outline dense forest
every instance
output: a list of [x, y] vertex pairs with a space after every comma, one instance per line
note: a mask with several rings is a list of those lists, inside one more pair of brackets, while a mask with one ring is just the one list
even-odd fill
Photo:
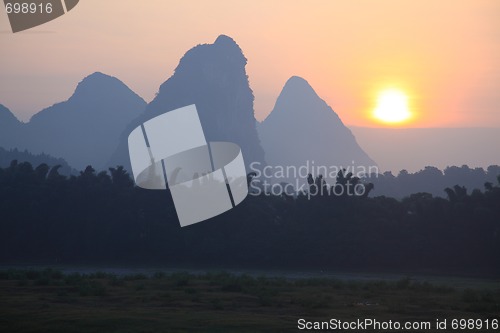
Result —
[[[67, 177], [60, 174], [58, 168], [44, 164], [34, 167], [29, 163], [13, 161], [9, 166], [0, 170], [0, 263], [89, 264], [154, 264], [199, 267], [287, 268], [292, 269], [396, 271], [496, 275], [500, 273], [500, 175], [495, 183], [487, 182], [483, 189], [470, 191], [459, 185], [444, 189], [448, 198], [435, 197], [427, 193], [416, 193], [399, 200], [383, 196], [347, 196], [325, 195], [292, 197], [288, 196], [251, 195], [236, 208], [213, 219], [184, 228], [180, 228], [169, 192], [145, 190], [135, 186], [132, 179], [122, 167], [110, 168], [108, 172], [97, 172], [90, 166], [77, 175]], [[339, 172], [336, 186], [349, 186], [363, 181]], [[309, 188], [325, 185], [321, 177], [308, 177]], [[365, 184], [366, 189], [375, 193], [372, 184]]]

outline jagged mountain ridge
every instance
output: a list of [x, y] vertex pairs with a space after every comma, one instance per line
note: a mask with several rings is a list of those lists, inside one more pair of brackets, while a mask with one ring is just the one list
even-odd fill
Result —
[[302, 165], [306, 159], [325, 165], [351, 165], [353, 161], [357, 164], [374, 165], [373, 161], [362, 151], [351, 132], [342, 122], [336, 113], [319, 97], [304, 79], [293, 76], [286, 84], [276, 103], [274, 110], [259, 127], [259, 135], [253, 108], [254, 98], [245, 69], [247, 60], [238, 44], [228, 36], [221, 35], [211, 44], [198, 45], [188, 51], [181, 59], [173, 75], [161, 85], [155, 99], [148, 105], [136, 94], [116, 78], [97, 72], [83, 79], [78, 85], [74, 93], [68, 100], [45, 109], [33, 116], [29, 123], [23, 125], [8, 111], [0, 109], [0, 119], [4, 118], [12, 124], [9, 128], [17, 130], [15, 144], [6, 145], [0, 134], [0, 147], [26, 149], [34, 153], [44, 153], [65, 158], [74, 168], [81, 169], [90, 164], [99, 169], [108, 166], [124, 165], [130, 171], [130, 163], [127, 146], [127, 138], [130, 131], [149, 119], [168, 111], [191, 104], [196, 103], [207, 141], [229, 141], [237, 143], [242, 149], [247, 168], [255, 160], [265, 166], [266, 161], [274, 165]]
[[180, 61], [173, 75], [160, 86], [157, 96], [147, 107], [144, 113], [130, 124], [123, 134], [119, 148], [109, 163], [111, 165], [121, 164], [130, 169], [127, 147], [127, 135], [137, 126], [154, 117], [177, 108], [192, 104], [196, 105], [203, 127], [207, 141], [228, 141], [236, 143], [241, 147], [246, 165], [256, 161], [264, 163], [264, 152], [261, 146], [256, 127], [257, 123], [254, 114], [253, 104], [254, 98], [248, 79], [245, 68], [247, 61], [240, 48], [232, 38], [221, 34], [213, 44], [201, 44], [187, 51]]

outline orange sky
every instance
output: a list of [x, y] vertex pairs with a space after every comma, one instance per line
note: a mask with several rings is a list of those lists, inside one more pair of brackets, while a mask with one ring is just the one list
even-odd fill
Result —
[[236, 40], [248, 59], [247, 69], [256, 99], [255, 112], [260, 121], [270, 112], [285, 81], [294, 74], [304, 77], [349, 126], [383, 126], [370, 118], [378, 93], [385, 88], [397, 88], [407, 93], [414, 120], [404, 126], [419, 127], [500, 127], [500, 1], [496, 0], [344, 1], [267, 1], [261, 0], [245, 1], [81, 0], [79, 5], [65, 16], [29, 31], [12, 34], [5, 13], [0, 12], [0, 101], [24, 121], [41, 109], [68, 98], [83, 77], [95, 71], [100, 71], [117, 77], [149, 102], [153, 98], [160, 84], [172, 74], [179, 60], [188, 49], [200, 43], [212, 43], [219, 34], [227, 34]]

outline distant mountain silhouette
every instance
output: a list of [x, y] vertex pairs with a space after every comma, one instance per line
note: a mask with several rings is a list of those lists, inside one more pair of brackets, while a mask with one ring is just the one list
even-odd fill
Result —
[[[120, 135], [127, 124], [144, 110], [146, 102], [118, 79], [101, 73], [97, 72], [81, 80], [74, 93], [67, 101], [56, 104], [41, 111], [32, 117], [29, 123], [23, 124], [22, 137], [17, 138], [15, 147], [28, 150], [33, 153], [44, 153], [63, 158], [73, 167], [82, 170], [88, 165], [100, 168], [104, 167], [110, 156], [116, 149]], [[5, 145], [2, 139], [0, 146], [10, 148], [14, 146]]]
[[0, 146], [8, 149], [16, 147], [18, 141], [22, 134], [22, 124], [12, 113], [9, 109], [4, 106], [0, 104]]
[[[301, 166], [313, 161], [316, 166], [336, 167], [347, 166], [375, 166], [375, 162], [361, 149], [352, 133], [342, 122], [338, 116], [326, 102], [320, 98], [306, 80], [293, 75], [286, 83], [278, 98], [274, 108], [268, 117], [258, 127], [260, 136], [266, 155], [266, 160], [270, 166]], [[285, 179], [286, 182], [293, 179]]]
[[130, 170], [130, 164], [127, 147], [127, 138], [130, 131], [145, 121], [168, 111], [191, 104], [196, 104], [207, 141], [228, 141], [236, 143], [241, 147], [247, 167], [252, 161], [264, 162], [264, 154], [257, 133], [253, 107], [254, 96], [250, 86], [245, 68], [247, 61], [240, 48], [232, 38], [222, 35], [212, 44], [199, 45], [189, 50], [182, 58], [173, 75], [160, 86], [159, 92], [156, 97], [147, 107], [145, 112], [139, 117], [133, 121], [124, 133], [119, 148], [110, 161], [110, 165], [123, 165]]
[[384, 128], [350, 127], [353, 133], [366, 152], [379, 162], [380, 172], [391, 171], [396, 175], [403, 169], [413, 172], [417, 172], [427, 166], [434, 166], [443, 170], [450, 166], [460, 166], [464, 164], [474, 167], [485, 167], [491, 165], [500, 164], [500, 145], [496, 144], [500, 141], [500, 130], [495, 128]]

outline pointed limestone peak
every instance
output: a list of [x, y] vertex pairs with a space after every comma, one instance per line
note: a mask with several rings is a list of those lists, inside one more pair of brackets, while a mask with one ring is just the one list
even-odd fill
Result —
[[87, 92], [95, 93], [103, 90], [104, 89], [106, 90], [113, 86], [125, 86], [120, 80], [114, 77], [105, 74], [100, 72], [96, 72], [89, 75], [79, 82], [74, 94], [83, 93], [89, 93]]
[[293, 76], [289, 78], [285, 84], [285, 88], [287, 86], [296, 86], [309, 87], [311, 90], [312, 88], [308, 82], [303, 78], [299, 76]]
[[80, 100], [84, 101], [108, 99], [114, 99], [125, 96], [132, 96], [143, 101], [143, 99], [134, 92], [118, 78], [99, 72], [94, 72], [86, 77], [78, 83], [74, 93], [69, 100], [73, 101]]
[[213, 44], [212, 44], [215, 49], [220, 50], [217, 52], [221, 52], [221, 54], [226, 54], [231, 56], [242, 61], [246, 64], [246, 59], [243, 54], [242, 50], [239, 46], [234, 39], [226, 35], [219, 35]]
[[[314, 161], [316, 165], [329, 166], [344, 166], [351, 165], [354, 161], [356, 165], [370, 166], [375, 164], [357, 143], [355, 138], [332, 108], [319, 96], [305, 79], [294, 76], [288, 79], [281, 92], [272, 111], [259, 127], [260, 138], [266, 154], [266, 160], [270, 165], [281, 166], [292, 165], [298, 167], [303, 166], [306, 161]], [[287, 179], [292, 183], [296, 179]]]
[[188, 105], [195, 104], [202, 123], [205, 136], [208, 141], [229, 141], [238, 144], [244, 152], [247, 165], [255, 161], [264, 162], [264, 153], [259, 141], [253, 107], [254, 96], [249, 84], [246, 68], [246, 59], [241, 49], [233, 39], [225, 35], [220, 35], [213, 43], [205, 44], [199, 44], [187, 51], [181, 59], [173, 75], [160, 86], [159, 92], [154, 99], [148, 106], [145, 113], [135, 122], [136, 126], [164, 112]]
[[236, 43], [234, 39], [226, 35], [222, 34], [218, 36], [214, 43], [214, 45], [227, 46], [235, 47], [235, 46], [239, 48], [238, 44]]
[[308, 81], [301, 77], [297, 76], [293, 76], [288, 79], [283, 88], [280, 96], [284, 95], [288, 95], [293, 98], [294, 95], [297, 98], [301, 97], [302, 99], [306, 95], [315, 98], [320, 98], [316, 93], [312, 87], [308, 82]]
[[337, 114], [327, 104], [315, 91], [308, 81], [301, 77], [297, 76], [293, 76], [288, 79], [283, 87], [281, 92], [278, 97], [275, 106], [270, 114], [264, 121], [275, 122], [280, 122], [282, 116], [289, 120], [293, 119], [297, 123], [302, 123], [305, 121], [315, 120], [319, 122], [324, 121], [323, 117], [333, 117], [336, 121], [340, 121]]

